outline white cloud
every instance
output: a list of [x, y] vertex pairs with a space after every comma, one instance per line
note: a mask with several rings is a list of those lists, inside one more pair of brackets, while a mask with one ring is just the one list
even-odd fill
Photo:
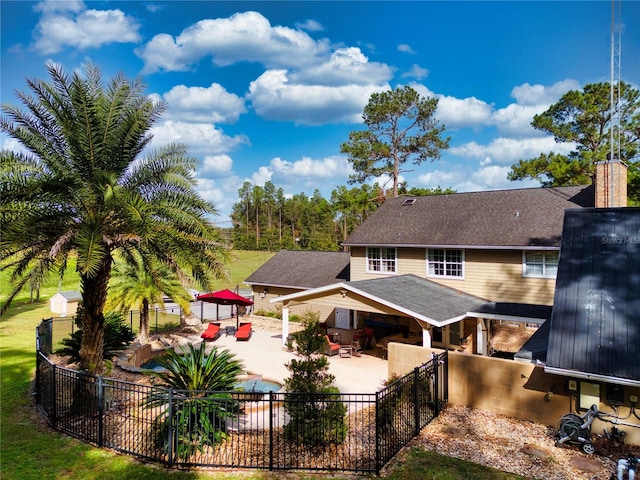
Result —
[[331, 156], [320, 159], [305, 157], [295, 161], [288, 161], [278, 157], [273, 158], [268, 165], [259, 167], [251, 176], [251, 183], [262, 186], [266, 181], [271, 181], [283, 190], [296, 193], [303, 191], [308, 192], [317, 189], [323, 191], [323, 195], [328, 195], [327, 186], [332, 184], [336, 185], [346, 183], [348, 176], [353, 170], [345, 157], [339, 156]]
[[250, 84], [248, 98], [251, 102], [257, 114], [270, 120], [291, 121], [299, 124], [318, 125], [326, 123], [337, 123], [341, 122], [354, 123], [361, 122], [363, 108], [367, 103], [372, 93], [387, 90], [389, 85], [350, 85], [333, 87], [320, 85], [303, 85], [290, 83], [285, 70], [271, 70], [266, 72]]
[[304, 157], [299, 160], [292, 162], [286, 161], [277, 157], [272, 160], [270, 164], [271, 168], [276, 175], [286, 178], [296, 177], [308, 177], [316, 179], [341, 178], [347, 176], [352, 170], [350, 165], [346, 158], [341, 156], [333, 156], [317, 160], [308, 157]]
[[21, 142], [12, 137], [6, 137], [3, 135], [0, 136], [1, 144], [1, 148], [16, 153], [31, 155], [31, 154], [24, 146]]
[[423, 98], [432, 98], [434, 97], [438, 99], [438, 105], [435, 117], [449, 130], [455, 130], [467, 127], [476, 127], [488, 124], [490, 120], [493, 106], [485, 102], [474, 97], [470, 97], [463, 99], [434, 93], [422, 84], [413, 82], [409, 85], [420, 94]]
[[338, 49], [325, 61], [317, 65], [307, 67], [288, 74], [289, 81], [298, 84], [327, 85], [331, 86], [384, 84], [393, 77], [393, 73], [390, 67], [385, 64], [369, 61], [359, 48], [352, 47]]
[[537, 135], [544, 135], [544, 133], [540, 132], [532, 127], [531, 124], [535, 115], [544, 112], [549, 106], [548, 104], [540, 105], [527, 105], [511, 104], [506, 107], [495, 111], [491, 117], [491, 123], [495, 125], [501, 134], [519, 137]]
[[427, 77], [430, 72], [426, 69], [421, 67], [417, 64], [413, 64], [410, 70], [406, 72], [402, 73], [401, 77], [406, 78], [414, 78], [418, 80], [421, 80]]
[[532, 106], [548, 105], [554, 103], [564, 94], [570, 90], [575, 90], [580, 89], [580, 85], [577, 81], [570, 79], [566, 79], [556, 83], [551, 86], [544, 86], [539, 84], [531, 85], [527, 83], [517, 86], [512, 89], [511, 96], [516, 99], [517, 103], [521, 105]]
[[324, 26], [315, 20], [309, 19], [303, 22], [298, 22], [294, 25], [298, 28], [302, 30], [311, 31], [315, 32], [324, 30]]
[[230, 156], [224, 154], [219, 155], [205, 155], [203, 162], [203, 172], [208, 173], [212, 173], [215, 175], [223, 175], [229, 173], [231, 170], [233, 165], [233, 161]]
[[241, 114], [246, 112], [244, 100], [236, 95], [228, 92], [220, 84], [213, 83], [208, 87], [188, 87], [184, 85], [177, 85], [162, 96], [168, 105], [168, 109], [163, 118], [182, 120], [192, 122], [235, 123]]
[[465, 158], [480, 159], [484, 159], [488, 156], [500, 164], [510, 164], [520, 159], [527, 159], [536, 157], [542, 152], [546, 153], [551, 151], [559, 153], [566, 154], [573, 150], [575, 144], [569, 143], [557, 143], [552, 137], [546, 136], [545, 137], [535, 138], [518, 139], [499, 137], [487, 145], [483, 145], [479, 144], [474, 141], [455, 147], [448, 149], [449, 154]]
[[316, 57], [328, 51], [328, 42], [324, 40], [315, 41], [305, 32], [282, 26], [272, 26], [266, 17], [257, 12], [249, 11], [235, 14], [228, 18], [208, 19], [200, 21], [182, 31], [175, 39], [167, 34], [158, 34], [136, 52], [145, 62], [144, 73], [151, 73], [158, 70], [175, 71], [185, 71], [205, 56], [210, 56], [216, 65], [223, 66], [242, 61], [251, 61], [258, 62], [270, 68], [287, 68], [309, 64]]
[[406, 44], [400, 44], [397, 46], [397, 50], [404, 53], [415, 54], [416, 52], [412, 49], [410, 45]]
[[417, 177], [417, 184], [425, 187], [426, 188], [435, 188], [439, 186], [443, 188], [448, 188], [452, 186], [463, 179], [466, 175], [459, 169], [449, 171], [441, 170], [436, 170], [432, 172], [428, 172]]
[[241, 144], [248, 144], [249, 142], [246, 136], [240, 135], [232, 137], [223, 134], [222, 130], [216, 129], [212, 124], [179, 122], [171, 120], [158, 124], [151, 129], [154, 136], [153, 143], [155, 145], [176, 142], [187, 144], [191, 153], [200, 154], [217, 154], [226, 153]]
[[266, 182], [271, 180], [273, 176], [273, 172], [270, 168], [265, 166], [261, 166], [257, 171], [252, 174], [251, 179], [252, 183], [259, 186], [263, 186]]
[[51, 1], [38, 3], [35, 8], [42, 16], [34, 32], [34, 42], [30, 48], [42, 54], [50, 54], [59, 52], [66, 47], [72, 47], [80, 49], [96, 48], [108, 43], [137, 43], [142, 39], [138, 33], [140, 26], [133, 18], [126, 15], [120, 10], [104, 10], [86, 9], [84, 2], [55, 2]]

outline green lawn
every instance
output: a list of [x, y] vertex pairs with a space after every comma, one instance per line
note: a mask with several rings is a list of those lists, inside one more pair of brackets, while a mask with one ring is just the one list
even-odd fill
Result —
[[[152, 465], [140, 463], [124, 455], [96, 448], [51, 430], [43, 423], [41, 415], [33, 408], [30, 390], [35, 364], [35, 329], [41, 319], [50, 317], [48, 298], [58, 290], [58, 281], [53, 281], [41, 289], [41, 299], [31, 305], [28, 293], [19, 296], [12, 307], [0, 320], [0, 477], [4, 480], [91, 479], [112, 480], [129, 479], [237, 479], [276, 480], [281, 474], [260, 471], [239, 473], [188, 471], [171, 471]], [[521, 477], [509, 475], [466, 462], [452, 459], [421, 450], [412, 450], [408, 461], [401, 463], [387, 479], [422, 478], [445, 480], [463, 479], [468, 480], [515, 480]], [[235, 287], [272, 255], [265, 252], [236, 252], [230, 266], [231, 282], [216, 283], [216, 289]], [[0, 299], [7, 298], [10, 286], [6, 272], [0, 272]], [[71, 275], [62, 282], [62, 290], [78, 289], [78, 278]], [[287, 478], [321, 478], [317, 475], [298, 474]], [[344, 477], [331, 475], [326, 478], [338, 479]]]

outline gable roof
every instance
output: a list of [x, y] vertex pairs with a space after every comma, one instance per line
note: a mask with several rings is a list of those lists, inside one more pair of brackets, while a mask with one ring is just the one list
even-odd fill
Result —
[[59, 296], [63, 297], [66, 301], [70, 302], [77, 301], [81, 301], [82, 299], [82, 295], [79, 291], [74, 290], [70, 291], [57, 292], [53, 297]]
[[406, 196], [388, 199], [353, 232], [343, 244], [350, 246], [384, 245], [389, 246], [457, 246], [481, 248], [538, 247], [559, 248], [565, 209], [580, 207], [592, 207], [594, 199], [593, 186], [517, 189], [411, 197]]
[[260, 285], [301, 289], [314, 288], [334, 283], [341, 280], [350, 280], [350, 254], [346, 252], [332, 252], [281, 250], [247, 278], [244, 283], [251, 285]]
[[371, 298], [375, 298], [396, 306], [398, 310], [401, 310], [435, 325], [442, 326], [461, 319], [469, 312], [480, 309], [488, 302], [486, 300], [411, 274], [347, 282], [346, 286], [356, 292], [363, 292]]
[[640, 281], [640, 208], [611, 208], [605, 209], [569, 210], [565, 217], [553, 308], [550, 324], [546, 371], [557, 373], [607, 377], [630, 380], [640, 386]]
[[316, 296], [327, 296], [339, 292], [344, 296], [349, 292], [362, 302], [362, 311], [368, 311], [367, 307], [370, 302], [382, 305], [398, 313], [435, 326], [444, 326], [464, 318], [469, 311], [480, 308], [488, 301], [412, 274], [401, 275], [347, 282], [340, 282], [273, 298], [270, 302], [285, 304], [290, 301], [301, 301]]

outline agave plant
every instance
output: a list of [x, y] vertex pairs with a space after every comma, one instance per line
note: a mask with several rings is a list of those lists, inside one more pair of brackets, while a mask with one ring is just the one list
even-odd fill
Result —
[[206, 447], [213, 446], [227, 438], [226, 421], [234, 416], [237, 409], [237, 403], [232, 398], [230, 392], [243, 370], [243, 365], [229, 351], [214, 349], [206, 355], [206, 346], [203, 342], [198, 348], [190, 345], [188, 351], [181, 355], [172, 350], [158, 360], [159, 365], [166, 370], [155, 374], [168, 389], [158, 390], [147, 398], [147, 406], [151, 408], [159, 408], [160, 412], [154, 422], [156, 446], [176, 455], [180, 460], [187, 460], [197, 452], [202, 453]]

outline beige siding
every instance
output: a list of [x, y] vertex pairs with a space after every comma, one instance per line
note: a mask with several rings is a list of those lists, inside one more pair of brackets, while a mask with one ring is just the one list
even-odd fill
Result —
[[[453, 288], [494, 301], [527, 303], [551, 305], [553, 301], [555, 279], [527, 278], [522, 276], [522, 250], [473, 250], [467, 249], [465, 252], [464, 279], [454, 279], [428, 278], [434, 281]], [[410, 273], [426, 278], [426, 249], [416, 248], [398, 248], [397, 268], [398, 274], [406, 274]], [[366, 249], [362, 247], [353, 247], [351, 255], [351, 281], [375, 278], [381, 278], [388, 275], [371, 274], [366, 272]]]
[[[282, 313], [282, 303], [270, 303], [272, 299], [297, 292], [302, 290], [271, 287], [267, 287], [267, 294], [262, 298], [264, 287], [260, 287], [256, 286], [254, 292], [254, 304], [253, 313], [258, 312], [261, 310]], [[326, 322], [333, 323], [335, 305], [325, 302], [317, 303], [311, 300], [304, 304], [295, 304], [289, 305], [289, 315], [301, 315], [304, 311], [309, 310], [319, 313], [319, 318], [320, 322]]]

